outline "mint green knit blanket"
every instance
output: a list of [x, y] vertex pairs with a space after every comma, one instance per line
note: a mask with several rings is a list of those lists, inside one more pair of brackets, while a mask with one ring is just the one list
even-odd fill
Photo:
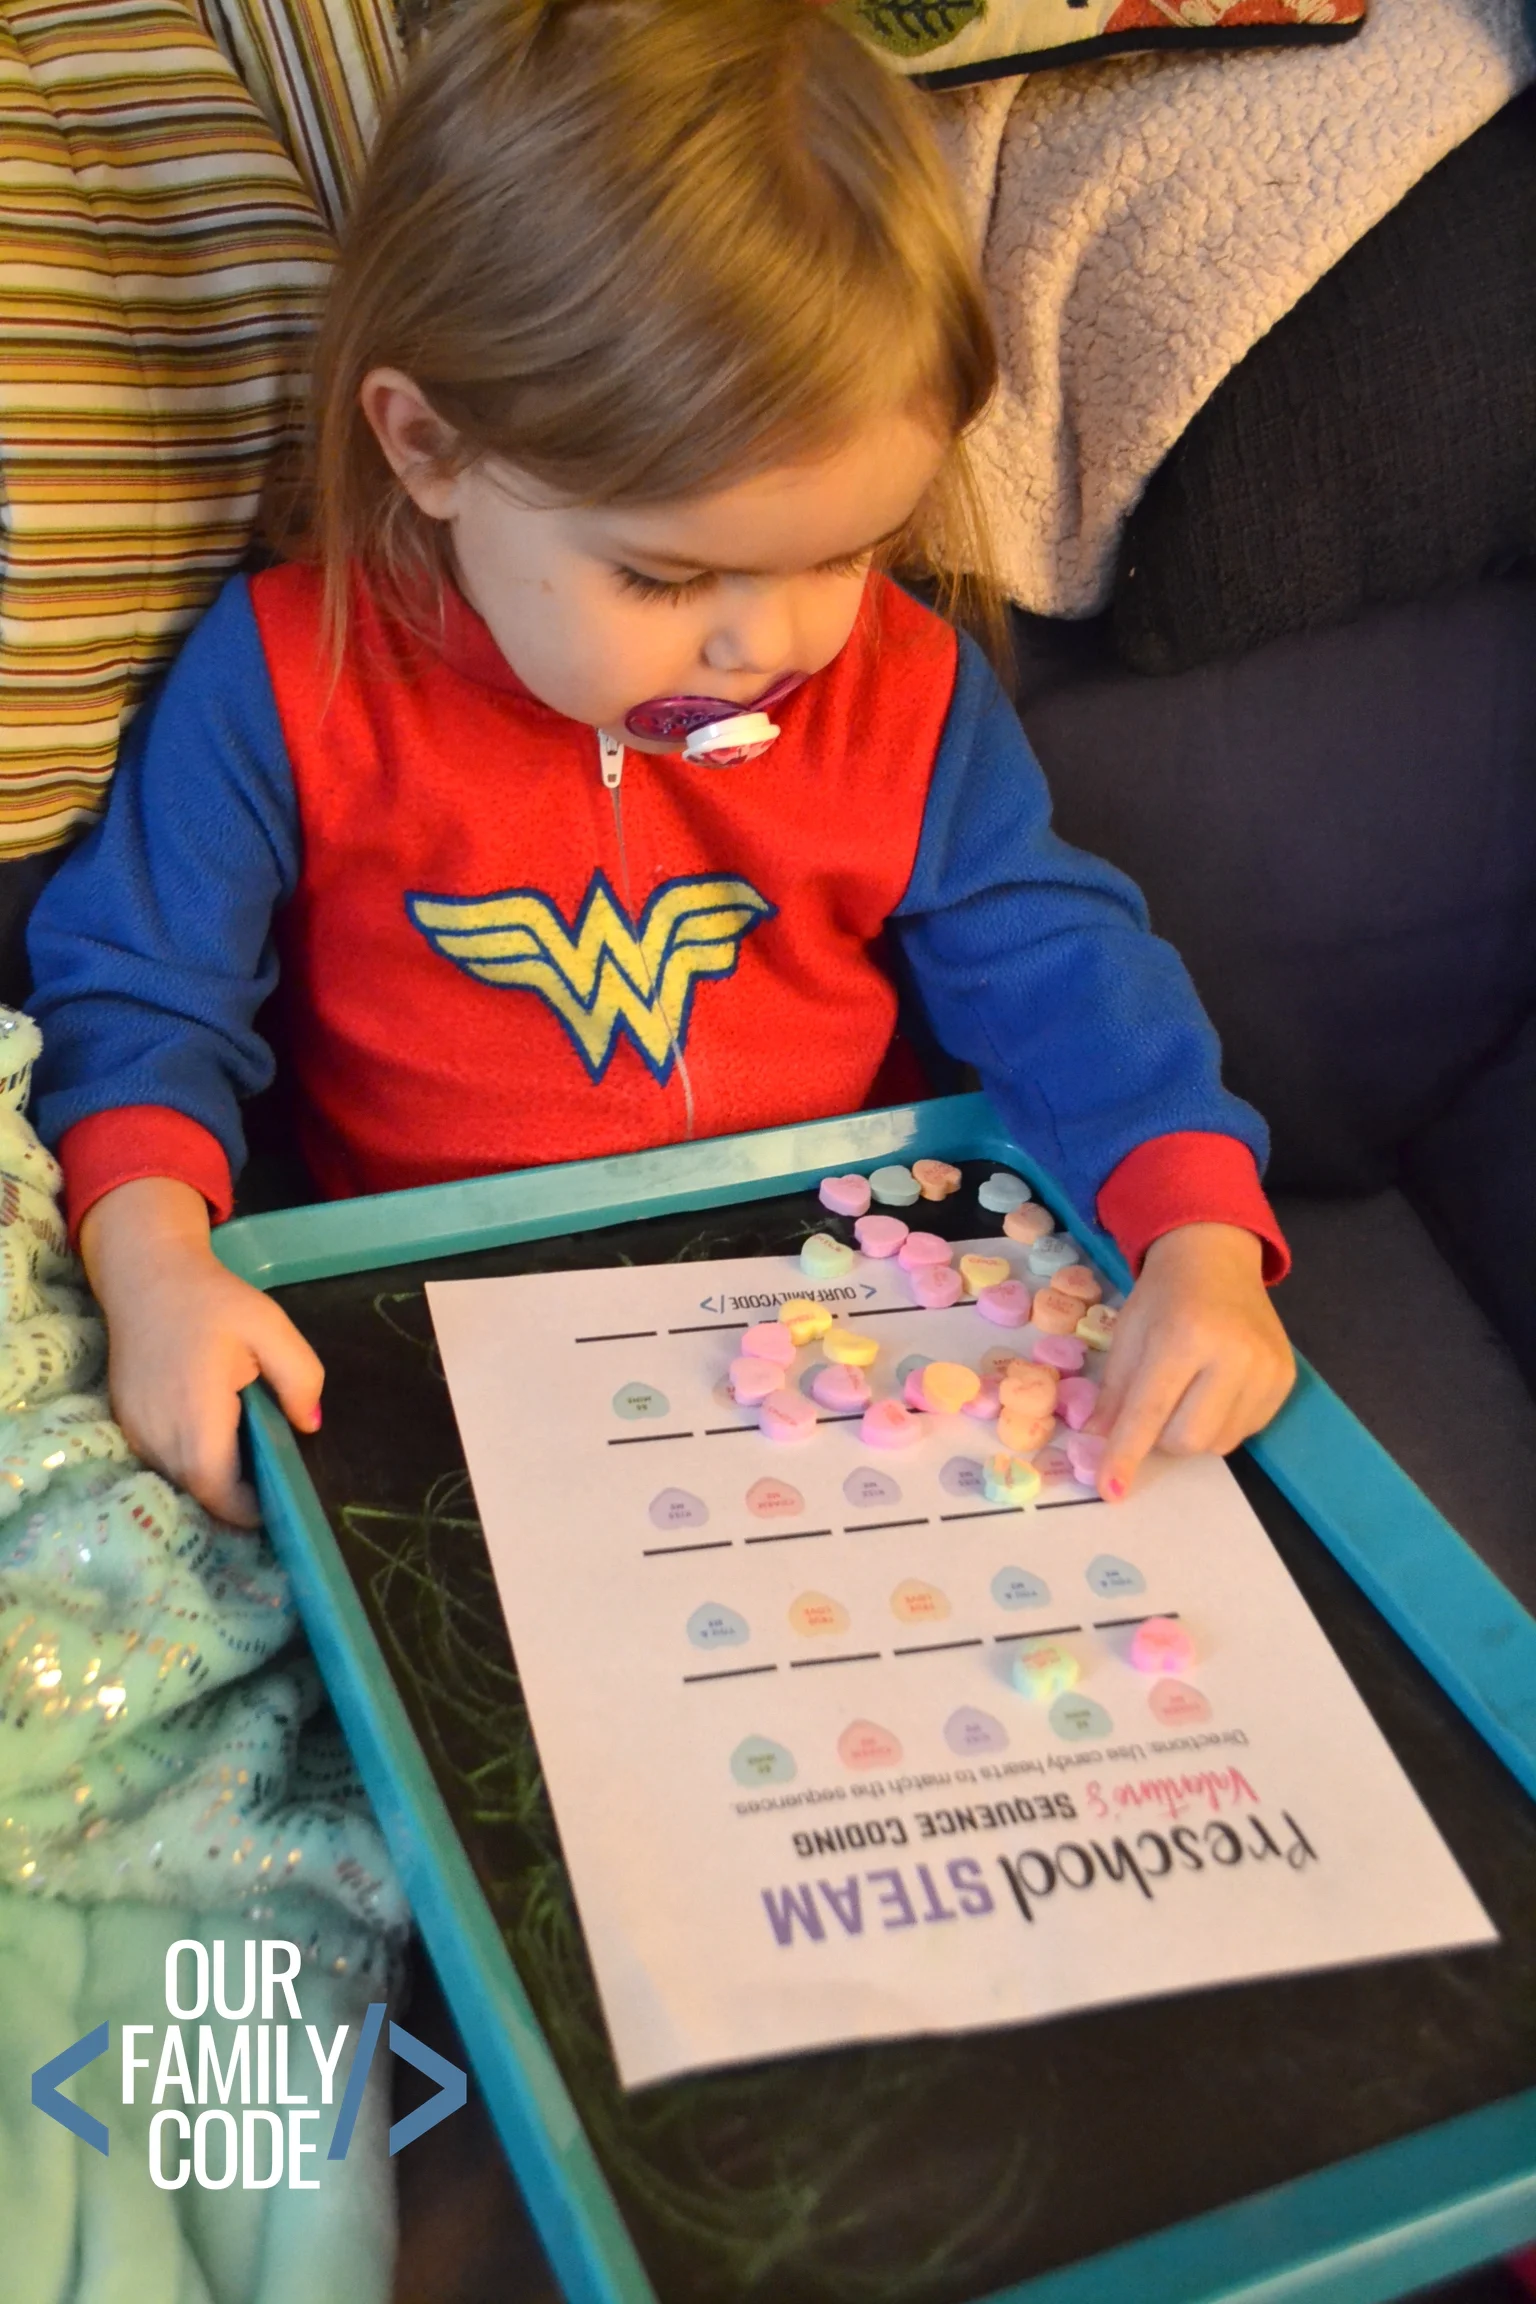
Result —
[[[165, 1954], [178, 1939], [222, 1946], [230, 1994], [238, 1998], [246, 1940], [282, 1939], [301, 1947], [297, 2000], [328, 2053], [340, 2024], [350, 2025], [332, 2086], [338, 2104], [366, 2006], [396, 1987], [409, 1919], [397, 1881], [297, 1623], [290, 1591], [265, 1537], [230, 1530], [131, 1455], [103, 1394], [104, 1335], [56, 1207], [60, 1173], [25, 1119], [27, 1087], [41, 1038], [31, 1018], [0, 1008], [0, 2295], [15, 2304], [385, 2304], [395, 2258], [386, 2055], [376, 2057], [346, 2159], [326, 2161], [334, 2109], [303, 2132], [320, 2149], [302, 2167], [317, 2189], [152, 2183], [147, 2158], [153, 2091], [166, 2027]], [[108, 2124], [105, 2156], [31, 2105], [31, 2073], [106, 2019], [111, 2048], [63, 2086], [67, 2097]], [[122, 2026], [153, 2025], [133, 2101], [123, 2104]], [[320, 2105], [323, 2083], [295, 2026], [288, 2092]], [[234, 2025], [213, 2017], [214, 2051], [227, 2071]], [[181, 2027], [195, 2065], [198, 2024]], [[162, 2104], [180, 2108], [184, 2097], [168, 2082]], [[215, 2136], [206, 2165], [223, 2174]]]

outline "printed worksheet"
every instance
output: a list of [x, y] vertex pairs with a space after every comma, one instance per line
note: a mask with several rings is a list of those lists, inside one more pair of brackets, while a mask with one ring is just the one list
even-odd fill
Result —
[[[1033, 1328], [1001, 1333], [968, 1302], [921, 1310], [896, 1262], [861, 1258], [845, 1276], [819, 1283], [784, 1256], [430, 1284], [431, 1314], [622, 2080], [631, 2088], [695, 2069], [863, 2040], [1008, 2024], [1156, 1993], [1490, 1941], [1496, 1934], [1223, 1463], [1152, 1461], [1125, 1503], [1110, 1507], [1076, 1481], [1063, 1447], [1044, 1448], [1040, 1493], [1027, 1503], [996, 1501], [996, 1428], [964, 1412], [925, 1411], [909, 1446], [871, 1446], [858, 1408], [818, 1407], [803, 1439], [770, 1439], [727, 1380], [745, 1330], [797, 1296], [821, 1301], [880, 1350], [865, 1374], [875, 1398], [900, 1399], [925, 1361], [998, 1373], [1031, 1350]], [[785, 1387], [810, 1400], [825, 1349], [813, 1338], [784, 1372]], [[1024, 1253], [995, 1237], [975, 1244], [1024, 1272]]]

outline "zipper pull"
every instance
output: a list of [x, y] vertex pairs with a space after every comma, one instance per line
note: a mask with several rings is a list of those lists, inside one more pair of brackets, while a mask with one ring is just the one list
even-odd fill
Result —
[[600, 729], [598, 733], [601, 775], [604, 788], [615, 793], [621, 785], [625, 753], [623, 744]]

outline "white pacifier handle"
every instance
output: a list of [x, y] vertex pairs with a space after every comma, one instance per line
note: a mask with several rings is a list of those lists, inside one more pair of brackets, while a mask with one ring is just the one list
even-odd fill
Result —
[[773, 741], [781, 732], [765, 713], [754, 712], [732, 716], [705, 725], [691, 732], [683, 745], [683, 758], [691, 760], [708, 760], [714, 753], [751, 744], [763, 744]]

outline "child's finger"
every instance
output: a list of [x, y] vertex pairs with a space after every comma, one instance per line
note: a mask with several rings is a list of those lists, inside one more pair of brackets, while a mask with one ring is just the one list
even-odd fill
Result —
[[1163, 1431], [1159, 1444], [1169, 1454], [1188, 1455], [1225, 1452], [1221, 1441], [1235, 1421], [1235, 1411], [1242, 1396], [1243, 1385], [1216, 1366], [1208, 1366], [1199, 1373], [1182, 1396]]
[[170, 1468], [171, 1474], [214, 1516], [237, 1526], [251, 1528], [260, 1524], [259, 1506], [253, 1489], [240, 1477], [237, 1426], [220, 1418], [217, 1427], [211, 1423], [190, 1441], [180, 1465]]
[[318, 1428], [321, 1420], [320, 1397], [325, 1371], [318, 1356], [286, 1315], [277, 1306], [267, 1305], [272, 1319], [263, 1323], [261, 1333], [252, 1340], [261, 1372], [271, 1385], [286, 1416], [296, 1429], [309, 1432]]
[[1182, 1357], [1153, 1356], [1140, 1360], [1110, 1431], [1100, 1474], [1100, 1494], [1111, 1503], [1122, 1499], [1146, 1455], [1156, 1445], [1197, 1370], [1196, 1364]]

